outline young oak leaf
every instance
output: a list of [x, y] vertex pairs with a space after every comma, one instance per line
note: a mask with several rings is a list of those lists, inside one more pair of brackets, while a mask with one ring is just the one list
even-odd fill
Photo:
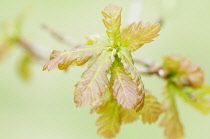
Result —
[[132, 110], [138, 102], [139, 97], [138, 86], [132, 80], [129, 76], [124, 70], [123, 66], [119, 65], [120, 64], [116, 62], [113, 64], [115, 64], [112, 70], [111, 80], [112, 92], [114, 98], [117, 102], [119, 106], [120, 105], [124, 108], [129, 109], [127, 110]]
[[139, 117], [138, 113], [134, 110], [130, 110], [123, 108], [121, 108], [120, 111], [120, 116], [121, 122], [127, 124], [127, 123], [131, 123], [139, 119]]
[[178, 113], [172, 109], [169, 109], [165, 114], [165, 115], [162, 120], [160, 126], [165, 128], [165, 129], [164, 133], [167, 138], [168, 136], [168, 139], [182, 139], [184, 135], [183, 127], [179, 119], [179, 118], [176, 113]]
[[135, 83], [139, 85], [141, 81], [141, 78], [139, 74], [134, 65], [134, 62], [131, 54], [129, 50], [130, 49], [128, 49], [124, 47], [125, 48], [121, 48], [119, 52], [117, 53], [123, 65], [126, 72], [126, 73], [131, 74], [132, 79]]
[[105, 19], [103, 19], [103, 22], [107, 29], [107, 34], [109, 38], [111, 44], [115, 46], [119, 42], [120, 38], [120, 34], [121, 18], [121, 14], [122, 8], [117, 6], [113, 4], [109, 4], [111, 5], [106, 6], [104, 10], [103, 9], [102, 13]]
[[157, 121], [159, 117], [162, 112], [161, 108], [161, 104], [158, 101], [156, 97], [152, 95], [148, 90], [146, 93], [144, 106], [142, 110], [138, 113], [142, 115], [142, 119], [143, 123], [149, 123], [149, 124], [153, 123]]
[[142, 109], [144, 104], [144, 97], [145, 95], [144, 90], [144, 86], [140, 76], [136, 68], [135, 68], [132, 56], [129, 50], [130, 49], [123, 47], [125, 48], [121, 48], [121, 49], [118, 53], [118, 55], [121, 60], [121, 62], [122, 62], [126, 73], [131, 75], [133, 81], [137, 84], [138, 88], [138, 92], [139, 92], [138, 94], [139, 96], [137, 105], [135, 106], [135, 110], [138, 111]]
[[30, 54], [26, 53], [27, 54], [24, 54], [18, 66], [18, 72], [21, 77], [25, 80], [26, 80], [30, 79], [31, 75], [31, 71], [30, 66], [32, 60]]
[[146, 43], [152, 42], [155, 37], [159, 36], [158, 32], [160, 31], [160, 24], [156, 23], [152, 24], [153, 23], [148, 23], [144, 24], [141, 22], [137, 23], [133, 23], [128, 27], [127, 28], [124, 32], [121, 37], [121, 45], [125, 47], [128, 47], [132, 50], [130, 51], [134, 51], [138, 49], [144, 45]]
[[164, 133], [168, 138], [169, 139], [182, 139], [184, 135], [183, 127], [179, 118], [179, 115], [176, 106], [176, 102], [174, 97], [175, 97], [173, 93], [174, 93], [173, 87], [172, 89], [170, 85], [169, 86], [168, 84], [166, 92], [164, 92], [166, 96], [166, 97], [162, 104], [163, 109], [164, 113], [164, 116], [161, 121], [160, 126], [164, 128], [165, 129]]
[[88, 46], [88, 45], [77, 48], [70, 50], [66, 50], [62, 52], [62, 51], [55, 50], [51, 53], [50, 60], [44, 65], [43, 70], [47, 70], [49, 71], [55, 69], [58, 65], [58, 67], [60, 70], [64, 70], [68, 68], [71, 65], [75, 63], [76, 63], [77, 67], [78, 66], [85, 64], [92, 56], [96, 55], [96, 56], [100, 54], [106, 47], [101, 45], [102, 44], [98, 44], [96, 45], [92, 45]]
[[184, 135], [184, 133], [182, 125], [177, 115], [174, 113], [177, 113], [173, 111], [175, 110], [170, 109], [172, 110], [168, 110], [165, 114], [165, 115], [162, 120], [160, 126], [165, 128], [164, 134], [169, 138], [167, 139], [182, 139]]
[[98, 56], [97, 60], [89, 66], [87, 70], [82, 74], [81, 81], [80, 81], [74, 86], [76, 87], [74, 95], [75, 95], [74, 100], [77, 106], [81, 107], [85, 106], [89, 103], [94, 106], [98, 102], [99, 102], [101, 97], [103, 97], [106, 91], [106, 87], [108, 86], [109, 88], [109, 81], [106, 74], [107, 70], [109, 70], [114, 59], [114, 55], [113, 51], [115, 50], [111, 51], [107, 50], [108, 51], [103, 51], [100, 56]]
[[[91, 112], [91, 114], [97, 112], [95, 113], [101, 114], [105, 111], [108, 106], [110, 102], [115, 101], [113, 100], [113, 96], [111, 96], [111, 94], [108, 88], [107, 91], [104, 97], [102, 98], [101, 99], [96, 105], [92, 107], [90, 114]], [[134, 110], [128, 110], [124, 108], [120, 107], [122, 106], [116, 105], [118, 106], [120, 110], [119, 114], [121, 122], [126, 124], [129, 123], [133, 122], [139, 119], [139, 114]]]
[[120, 108], [117, 103], [113, 100], [112, 101], [110, 100], [107, 106], [108, 107], [105, 107], [102, 113], [101, 114], [101, 115], [96, 122], [96, 124], [98, 127], [97, 133], [102, 136], [106, 138], [111, 138], [115, 137], [118, 132], [120, 131], [121, 121], [119, 113], [120, 112]]
[[106, 138], [111, 138], [115, 137], [118, 133], [120, 129], [121, 123], [122, 123], [120, 117], [120, 110], [121, 108], [112, 97], [110, 92], [108, 88], [107, 87], [107, 91], [104, 97], [102, 97], [100, 101], [91, 109], [91, 113], [93, 113], [95, 112], [101, 115], [96, 122], [96, 124], [98, 127], [97, 133], [101, 136], [105, 137]]
[[[98, 130], [98, 134], [107, 138], [111, 138], [115, 137], [118, 132], [119, 132], [121, 124], [124, 123], [126, 124], [129, 123], [133, 122], [139, 119], [139, 115], [138, 114], [135, 110], [130, 110], [132, 111], [123, 108], [117, 104], [117, 103], [113, 98], [108, 88], [106, 94], [102, 99], [101, 97], [101, 101], [91, 109], [91, 113], [96, 112], [101, 115], [97, 121], [96, 124], [99, 128]], [[110, 124], [112, 125], [109, 125]]]
[[198, 88], [203, 85], [204, 81], [204, 78], [205, 74], [201, 67], [192, 63], [192, 61], [188, 58], [181, 55], [169, 55], [171, 56], [167, 56], [163, 57], [164, 61], [161, 68], [164, 72], [163, 76], [169, 80], [174, 83], [180, 88], [182, 88], [186, 86], [189, 86], [193, 88]]
[[111, 96], [109, 89], [108, 87], [107, 90], [107, 91], [103, 97], [101, 97], [99, 101], [91, 108], [90, 113], [93, 114], [93, 113], [102, 114], [108, 105], [111, 99], [110, 95]]
[[196, 89], [195, 89], [191, 87], [187, 87], [179, 88], [175, 86], [174, 87], [174, 91], [175, 89], [177, 94], [178, 92], [178, 94], [183, 100], [191, 105], [198, 110], [204, 114], [209, 114], [210, 112], [210, 86], [209, 86], [204, 85], [200, 87]]
[[8, 51], [8, 48], [6, 44], [2, 42], [0, 42], [0, 61], [3, 60]]
[[116, 136], [120, 129], [121, 124], [120, 115], [120, 110], [121, 108], [116, 102], [111, 95], [109, 88], [107, 88], [105, 96], [101, 98], [101, 100], [91, 109], [91, 113], [93, 113], [95, 112], [101, 115], [96, 122], [97, 127], [98, 125], [98, 129], [97, 133], [102, 136], [106, 138], [112, 138]]

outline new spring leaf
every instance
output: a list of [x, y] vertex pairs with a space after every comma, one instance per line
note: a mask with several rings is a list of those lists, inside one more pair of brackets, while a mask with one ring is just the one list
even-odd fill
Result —
[[97, 59], [94, 63], [91, 64], [88, 68], [82, 75], [82, 79], [76, 85], [75, 93], [75, 97], [74, 100], [77, 106], [85, 106], [88, 104], [94, 105], [95, 104], [103, 97], [106, 91], [106, 87], [108, 86], [109, 88], [109, 81], [106, 75], [107, 69], [108, 71], [112, 63], [112, 51], [104, 51]]
[[140, 112], [141, 116], [142, 114], [142, 119], [143, 123], [149, 123], [149, 124], [153, 123], [157, 121], [159, 117], [162, 112], [161, 108], [161, 104], [158, 102], [156, 97], [152, 95], [148, 90], [146, 93], [144, 106], [142, 110]]
[[131, 110], [134, 108], [137, 103], [140, 96], [139, 95], [137, 83], [136, 85], [135, 82], [128, 76], [122, 67], [118, 65], [115, 65], [117, 66], [113, 68], [111, 80], [112, 91], [114, 99], [116, 99], [116, 100], [120, 106], [121, 105], [124, 108]]
[[108, 5], [110, 6], [105, 7], [105, 8], [102, 12], [102, 13], [105, 18], [104, 20], [103, 18], [103, 22], [107, 29], [107, 34], [109, 38], [110, 42], [113, 46], [116, 46], [120, 39], [120, 34], [121, 18], [121, 14], [122, 8], [117, 6], [113, 4]]
[[144, 24], [141, 22], [137, 23], [133, 23], [128, 27], [127, 28], [122, 35], [121, 41], [121, 45], [127, 47], [128, 47], [132, 50], [130, 51], [134, 51], [138, 49], [146, 43], [153, 41], [153, 39], [159, 35], [158, 33], [160, 30], [160, 24], [156, 23], [155, 24], [149, 23]]
[[66, 50], [62, 52], [57, 50], [54, 50], [51, 55], [50, 57], [50, 61], [47, 62], [44, 66], [43, 70], [47, 70], [49, 71], [55, 69], [58, 65], [58, 67], [60, 70], [64, 70], [68, 68], [71, 65], [76, 63], [77, 67], [78, 66], [85, 64], [93, 55], [99, 55], [104, 48], [105, 50], [105, 47], [100, 44], [96, 45], [88, 45], [77, 48], [70, 50]]

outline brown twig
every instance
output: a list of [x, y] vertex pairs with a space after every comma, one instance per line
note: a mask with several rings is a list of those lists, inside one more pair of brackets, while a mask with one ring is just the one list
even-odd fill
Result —
[[[34, 57], [37, 59], [42, 60], [47, 60], [50, 54], [51, 50], [47, 49], [44, 49], [44, 47], [31, 42], [26, 39], [22, 37], [20, 37], [17, 41], [17, 42], [21, 47], [27, 51]], [[76, 48], [80, 46], [77, 41], [74, 40], [70, 37], [57, 32], [52, 29], [46, 25], [41, 26], [55, 38], [60, 41], [65, 43], [70, 46]]]
[[48, 57], [50, 54], [50, 50], [46, 49], [43, 48], [45, 47], [42, 47], [30, 42], [27, 40], [23, 38], [19, 38], [17, 42], [21, 47], [27, 51], [34, 57], [40, 60], [44, 60], [48, 59]]
[[82, 45], [79, 44], [79, 43], [70, 37], [66, 35], [64, 35], [60, 33], [59, 33], [53, 29], [48, 26], [43, 24], [42, 27], [42, 28], [50, 34], [52, 35], [50, 36], [54, 36], [53, 37], [61, 42], [62, 42], [72, 47], [76, 48]]
[[134, 59], [134, 62], [140, 64], [144, 65], [146, 67], [142, 69], [140, 69], [137, 71], [141, 74], [150, 75], [156, 75], [160, 77], [161, 78], [165, 79], [165, 72], [162, 68], [160, 64], [155, 63], [152, 61], [148, 59], [141, 59], [137, 58], [139, 59]]
[[135, 63], [140, 64], [142, 64], [146, 66], [146, 67], [150, 67], [155, 65], [155, 64], [152, 60], [148, 59], [146, 59], [134, 58]]

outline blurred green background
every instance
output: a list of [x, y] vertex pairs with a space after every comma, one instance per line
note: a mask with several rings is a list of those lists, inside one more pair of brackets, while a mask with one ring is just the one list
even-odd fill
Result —
[[[57, 70], [49, 72], [42, 72], [42, 67], [43, 63], [38, 62], [33, 64], [33, 77], [29, 82], [25, 82], [19, 78], [16, 72], [17, 62], [20, 58], [22, 52], [21, 48], [16, 47], [3, 62], [0, 63], [0, 139], [101, 139], [96, 133], [97, 128], [95, 122], [98, 115], [89, 115], [90, 107], [82, 108], [76, 108], [73, 99], [74, 84], [79, 80], [82, 72], [86, 67], [74, 67], [67, 73]], [[170, 0], [144, 0], [142, 21], [157, 21], [161, 16], [164, 22], [160, 35], [154, 42], [146, 45], [135, 53], [135, 57], [140, 57], [149, 58], [154, 60], [160, 62], [163, 55], [180, 53], [189, 57], [206, 71], [206, 82], [210, 84], [210, 24], [210, 0], [178, 0], [177, 5], [173, 5], [174, 1]], [[24, 34], [30, 40], [51, 50], [56, 49], [61, 50], [70, 48], [62, 44], [50, 37], [50, 35], [41, 29], [40, 25], [44, 23], [64, 33], [84, 42], [84, 37], [91, 34], [104, 33], [105, 29], [101, 21], [102, 17], [100, 12], [108, 3], [115, 3], [123, 8], [123, 22], [126, 23], [131, 0], [34, 0], [0, 0], [0, 22], [12, 19], [26, 7], [32, 7], [32, 11], [27, 18], [24, 27]], [[180, 117], [183, 123], [186, 136], [185, 139], [210, 139], [210, 116], [204, 116], [177, 98]], [[140, 120], [131, 124], [123, 125], [119, 134], [115, 139], [164, 139], [163, 133], [163, 129], [158, 126], [158, 123], [151, 125], [145, 124], [144, 126]], [[160, 98], [164, 83], [163, 81], [155, 77], [150, 77], [142, 76], [146, 88], [150, 89], [153, 93]]]

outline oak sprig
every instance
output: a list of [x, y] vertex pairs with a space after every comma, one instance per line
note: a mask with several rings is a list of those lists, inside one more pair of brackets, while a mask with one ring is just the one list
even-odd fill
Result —
[[[106, 92], [106, 88], [110, 88], [113, 97], [119, 105], [126, 109], [130, 110], [134, 109], [138, 112], [143, 106], [144, 94], [145, 96], [143, 85], [141, 78], [134, 65], [133, 59], [131, 53], [131, 52], [136, 50], [146, 43], [151, 42], [153, 38], [157, 37], [160, 29], [158, 24], [152, 24], [150, 23], [144, 24], [141, 22], [132, 24], [126, 28], [124, 32], [121, 32], [121, 13], [122, 9], [115, 5], [111, 4], [105, 8], [102, 12], [104, 17], [103, 22], [107, 29], [106, 33], [107, 33], [109, 42], [98, 42], [94, 44], [90, 45], [86, 45], [70, 50], [60, 51], [54, 50], [50, 57], [50, 61], [46, 63], [43, 69], [49, 71], [57, 67], [61, 70], [66, 70], [69, 66], [74, 65], [80, 66], [84, 64], [89, 60], [95, 56], [94, 62], [89, 65], [87, 69], [82, 75], [81, 80], [76, 84], [75, 95], [74, 99], [77, 106], [85, 106], [88, 104], [94, 106], [99, 103], [101, 98], [103, 98]], [[111, 74], [111, 78], [108, 80], [107, 73]]]
[[183, 56], [177, 55], [170, 55], [172, 56], [167, 56], [163, 58], [165, 60], [160, 68], [163, 74], [162, 75], [166, 80], [166, 85], [164, 93], [163, 93], [165, 98], [163, 102], [162, 103], [164, 111], [164, 113], [163, 111], [164, 116], [161, 122], [160, 126], [165, 128], [165, 136], [166, 136], [170, 139], [182, 139], [184, 136], [184, 129], [181, 121], [179, 117], [179, 113], [176, 102], [176, 95], [177, 95], [187, 103], [189, 104], [199, 111], [204, 114], [209, 114], [210, 112], [210, 86], [204, 84], [204, 72], [199, 66], [192, 63], [190, 59]]
[[[102, 38], [95, 40], [89, 40], [86, 45], [70, 50], [59, 51], [55, 50], [51, 53], [50, 60], [44, 65], [43, 70], [52, 70], [57, 67], [61, 70], [67, 70], [71, 65], [81, 66], [91, 59], [95, 60], [88, 65], [87, 70], [82, 74], [81, 79], [75, 86], [74, 97], [74, 101], [78, 107], [83, 107], [89, 104], [93, 107], [92, 112], [96, 112], [102, 115], [97, 121], [97, 125], [99, 126], [98, 133], [102, 136], [109, 138], [114, 137], [119, 131], [121, 123], [127, 123], [132, 122], [138, 119], [138, 115], [142, 114], [144, 123], [145, 122], [151, 123], [156, 121], [160, 113], [159, 110], [155, 111], [150, 110], [153, 103], [159, 107], [160, 105], [154, 96], [148, 96], [146, 93], [146, 102], [149, 104], [145, 104], [146, 108], [140, 113], [139, 111], [144, 107], [145, 91], [141, 78], [137, 70], [134, 65], [134, 61], [132, 57], [131, 52], [135, 51], [142, 47], [143, 45], [152, 41], [157, 36], [161, 26], [157, 23], [147, 23], [145, 24], [141, 22], [137, 23], [133, 23], [122, 31], [121, 26], [121, 16], [122, 8], [110, 3], [102, 12], [103, 17], [104, 16], [103, 22], [106, 28], [107, 40]], [[155, 115], [150, 117], [152, 118], [147, 118], [148, 113]], [[110, 73], [110, 78], [106, 75]], [[156, 107], [152, 108], [156, 110]]]

